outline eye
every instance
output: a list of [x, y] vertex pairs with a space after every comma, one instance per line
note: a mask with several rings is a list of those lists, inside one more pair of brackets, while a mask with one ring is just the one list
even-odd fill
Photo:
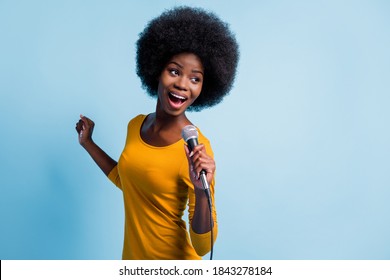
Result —
[[179, 75], [179, 71], [177, 69], [173, 68], [169, 68], [168, 71], [172, 76], [178, 76]]
[[192, 80], [190, 81], [196, 84], [202, 81], [201, 80], [199, 77], [193, 77], [189, 80]]

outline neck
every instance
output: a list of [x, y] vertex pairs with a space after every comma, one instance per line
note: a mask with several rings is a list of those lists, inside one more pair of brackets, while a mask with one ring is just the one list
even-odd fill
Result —
[[170, 115], [161, 110], [160, 109], [159, 103], [157, 103], [156, 109], [155, 113], [151, 115], [151, 125], [153, 126], [153, 130], [156, 131], [171, 129], [177, 129], [181, 130], [184, 126], [190, 124], [190, 122], [184, 112], [181, 114], [176, 116], [174, 115]]
[[177, 116], [172, 116], [164, 114], [159, 114], [157, 110], [156, 112], [149, 115], [145, 121], [141, 129], [141, 136], [144, 141], [152, 146], [156, 146], [160, 147], [169, 145], [174, 143], [181, 139], [181, 132], [184, 126], [190, 124], [189, 120], [188, 120], [184, 114]]

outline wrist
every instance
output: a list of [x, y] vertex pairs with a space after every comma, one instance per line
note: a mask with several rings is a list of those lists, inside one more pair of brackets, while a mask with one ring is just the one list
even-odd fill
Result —
[[204, 199], [202, 198], [207, 198], [205, 190], [202, 188], [204, 187], [200, 188], [195, 187], [194, 190], [195, 188], [195, 195], [197, 199], [201, 198]]
[[90, 140], [86, 140], [80, 143], [83, 148], [88, 151], [89, 149], [95, 145], [95, 144], [92, 139], [88, 139]]

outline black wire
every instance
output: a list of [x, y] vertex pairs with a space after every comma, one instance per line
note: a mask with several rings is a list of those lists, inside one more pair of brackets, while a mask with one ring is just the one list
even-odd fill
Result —
[[211, 190], [207, 189], [205, 191], [207, 199], [208, 199], [209, 210], [210, 214], [210, 221], [211, 239], [211, 247], [210, 256], [210, 260], [212, 260], [213, 256], [213, 245], [214, 241], [213, 234], [213, 229], [214, 223], [212, 215], [212, 203], [211, 198], [210, 191]]

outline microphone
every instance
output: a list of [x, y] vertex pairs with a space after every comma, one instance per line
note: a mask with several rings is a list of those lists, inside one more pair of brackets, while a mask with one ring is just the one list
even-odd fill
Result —
[[[182, 130], [182, 137], [187, 144], [189, 148], [190, 152], [198, 145], [198, 132], [195, 126], [191, 125], [186, 125]], [[210, 197], [210, 193], [209, 186], [206, 175], [207, 174], [205, 170], [201, 170], [200, 174], [200, 178], [202, 183], [202, 185], [208, 197]]]

